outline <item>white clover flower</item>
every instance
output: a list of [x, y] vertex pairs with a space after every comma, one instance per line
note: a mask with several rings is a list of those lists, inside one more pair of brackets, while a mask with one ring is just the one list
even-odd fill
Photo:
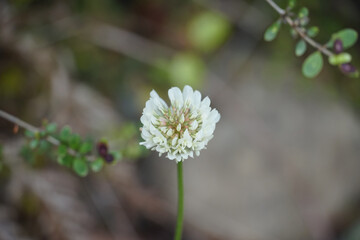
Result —
[[143, 126], [141, 129], [141, 135], [145, 142], [139, 143], [149, 149], [158, 151], [160, 156], [164, 153], [167, 153], [167, 158], [180, 162], [189, 157], [193, 157], [195, 153], [198, 157], [201, 149], [206, 148], [208, 141], [212, 139], [216, 124], [220, 119], [220, 115], [216, 109], [211, 109], [210, 104], [210, 99], [206, 96], [201, 102], [201, 93], [193, 90], [190, 86], [185, 86], [182, 93], [179, 88], [175, 87], [169, 89], [168, 94], [171, 104], [169, 107], [163, 99], [159, 97], [155, 90], [151, 91], [150, 98], [146, 103], [141, 120]]

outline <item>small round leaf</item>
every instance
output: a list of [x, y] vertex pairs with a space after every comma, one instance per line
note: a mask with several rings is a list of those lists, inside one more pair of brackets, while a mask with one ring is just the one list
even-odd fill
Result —
[[93, 149], [93, 145], [91, 141], [86, 141], [82, 143], [79, 150], [79, 153], [83, 154], [87, 154], [88, 153]]
[[25, 136], [29, 138], [34, 138], [35, 137], [35, 133], [33, 131], [25, 130]]
[[103, 168], [104, 164], [104, 160], [101, 158], [97, 158], [95, 161], [91, 162], [91, 168], [93, 172], [98, 172]]
[[288, 0], [288, 8], [290, 9], [294, 8], [296, 4], [296, 0]]
[[85, 159], [80, 158], [76, 158], [73, 163], [73, 168], [76, 173], [80, 176], [85, 177], [88, 173], [88, 167], [86, 161], [85, 163]]
[[307, 35], [310, 37], [314, 37], [318, 35], [317, 34], [319, 33], [319, 28], [316, 26], [312, 26], [314, 27], [310, 27], [307, 31]]
[[303, 40], [299, 40], [301, 41], [298, 41], [297, 45], [296, 43], [295, 52], [296, 56], [302, 56], [305, 52], [307, 48], [306, 42]]
[[39, 141], [40, 140], [34, 139], [30, 141], [29, 144], [30, 149], [34, 149], [37, 148], [38, 144], [39, 146]]
[[70, 148], [72, 148], [74, 150], [78, 150], [81, 144], [81, 137], [77, 134], [71, 134], [69, 138], [69, 144]]
[[264, 34], [264, 40], [267, 41], [271, 41], [275, 39], [280, 29], [281, 25], [281, 20], [279, 19], [267, 28]]
[[332, 47], [333, 46], [336, 39], [340, 39], [341, 40], [343, 45], [343, 49], [346, 49], [352, 46], [356, 43], [358, 37], [358, 33], [354, 30], [349, 28], [345, 29], [333, 34], [330, 41], [329, 41], [327, 45], [328, 47]]
[[302, 68], [303, 75], [309, 78], [313, 78], [319, 74], [322, 69], [323, 65], [323, 61], [321, 53], [318, 50], [307, 57], [304, 62]]
[[64, 126], [60, 132], [60, 140], [64, 142], [68, 142], [71, 135], [72, 130], [71, 129], [69, 126], [65, 126], [65, 128]]
[[57, 124], [55, 123], [49, 123], [51, 124], [47, 124], [45, 128], [45, 129], [48, 134], [52, 134], [56, 132], [57, 128]]
[[70, 168], [73, 165], [74, 157], [68, 154], [64, 156], [58, 156], [57, 160], [60, 165], [65, 166]]
[[299, 11], [298, 15], [300, 19], [301, 18], [308, 17], [309, 13], [309, 12], [308, 8], [304, 7], [302, 7]]
[[62, 144], [58, 146], [58, 155], [61, 156], [65, 156], [67, 153], [67, 149], [68, 151], [67, 147], [68, 146], [66, 146]]

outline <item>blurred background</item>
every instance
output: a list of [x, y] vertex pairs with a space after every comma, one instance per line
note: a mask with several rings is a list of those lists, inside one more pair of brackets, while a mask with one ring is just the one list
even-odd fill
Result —
[[[222, 239], [237, 240], [360, 240], [360, 120], [360, 80], [345, 77], [338, 69], [327, 64], [317, 79], [308, 80], [301, 75], [301, 65], [304, 58], [296, 58], [294, 52], [296, 41], [290, 36], [288, 27], [284, 26], [275, 42], [268, 43], [263, 40], [263, 32], [279, 15], [263, 0], [102, 0], [0, 0], [0, 108], [36, 126], [40, 126], [43, 119], [56, 122], [61, 126], [70, 125], [75, 132], [96, 138], [106, 137], [113, 148], [122, 150], [125, 159], [115, 165], [107, 166], [104, 171], [81, 178], [59, 165], [50, 156], [38, 156], [29, 163], [19, 153], [24, 140], [22, 133], [14, 134], [12, 124], [0, 119], [0, 139], [2, 167], [0, 171], [0, 240], [56, 239], [61, 240], [113, 240], [172, 239], [176, 215], [176, 171], [175, 163], [139, 147], [139, 118], [151, 90], [155, 89], [165, 100], [168, 87], [190, 85], [212, 99], [212, 106], [218, 109], [222, 117], [208, 146], [198, 158], [185, 161], [185, 230], [183, 239], [210, 240]], [[325, 44], [333, 33], [348, 26], [360, 31], [360, 3], [355, 0], [298, 0], [298, 5], [308, 7], [310, 11], [310, 24], [319, 26], [320, 32], [316, 40]], [[359, 66], [359, 43], [351, 49], [354, 65]], [[286, 1], [278, 0], [279, 6], [286, 6]]]

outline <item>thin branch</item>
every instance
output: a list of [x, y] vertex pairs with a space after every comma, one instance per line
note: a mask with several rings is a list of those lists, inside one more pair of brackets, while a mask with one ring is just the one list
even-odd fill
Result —
[[[29, 131], [36, 133], [36, 132], [40, 132], [40, 129], [8, 113], [2, 110], [0, 110], [0, 117], [9, 121]], [[52, 144], [56, 146], [58, 146], [62, 143], [59, 140], [51, 136], [47, 136], [46, 140]], [[73, 155], [77, 155], [77, 152], [71, 149], [68, 149], [68, 152]]]
[[0, 110], [0, 117], [1, 117], [21, 127], [30, 131], [35, 132], [39, 131], [39, 129], [29, 124], [14, 116], [2, 110]]
[[292, 28], [298, 33], [300, 37], [310, 45], [317, 49], [321, 52], [329, 57], [335, 54], [333, 54], [333, 53], [324, 46], [318, 43], [308, 36], [304, 30], [297, 25], [293, 19], [289, 16], [288, 16], [286, 11], [278, 6], [273, 0], [266, 0], [267, 3], [276, 11], [281, 15], [289, 25]]
[[282, 14], [282, 16], [286, 14], [286, 11], [278, 6], [274, 1], [270, 0], [265, 0], [270, 4], [268, 5], [272, 5], [270, 6], [274, 8], [273, 9], [277, 11], [281, 16]]

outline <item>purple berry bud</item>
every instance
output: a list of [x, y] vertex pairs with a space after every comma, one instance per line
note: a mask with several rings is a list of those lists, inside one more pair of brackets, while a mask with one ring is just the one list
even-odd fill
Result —
[[341, 40], [340, 39], [336, 39], [334, 43], [334, 50], [336, 54], [341, 53], [343, 50], [343, 44]]
[[97, 144], [97, 148], [98, 154], [104, 158], [105, 158], [108, 152], [108, 148], [106, 144], [107, 143], [100, 142]]
[[356, 72], [356, 69], [352, 64], [348, 63], [344, 63], [346, 64], [341, 64], [340, 68], [343, 73], [352, 73]]
[[114, 160], [114, 156], [111, 154], [107, 154], [105, 157], [106, 162], [108, 163], [112, 163]]

